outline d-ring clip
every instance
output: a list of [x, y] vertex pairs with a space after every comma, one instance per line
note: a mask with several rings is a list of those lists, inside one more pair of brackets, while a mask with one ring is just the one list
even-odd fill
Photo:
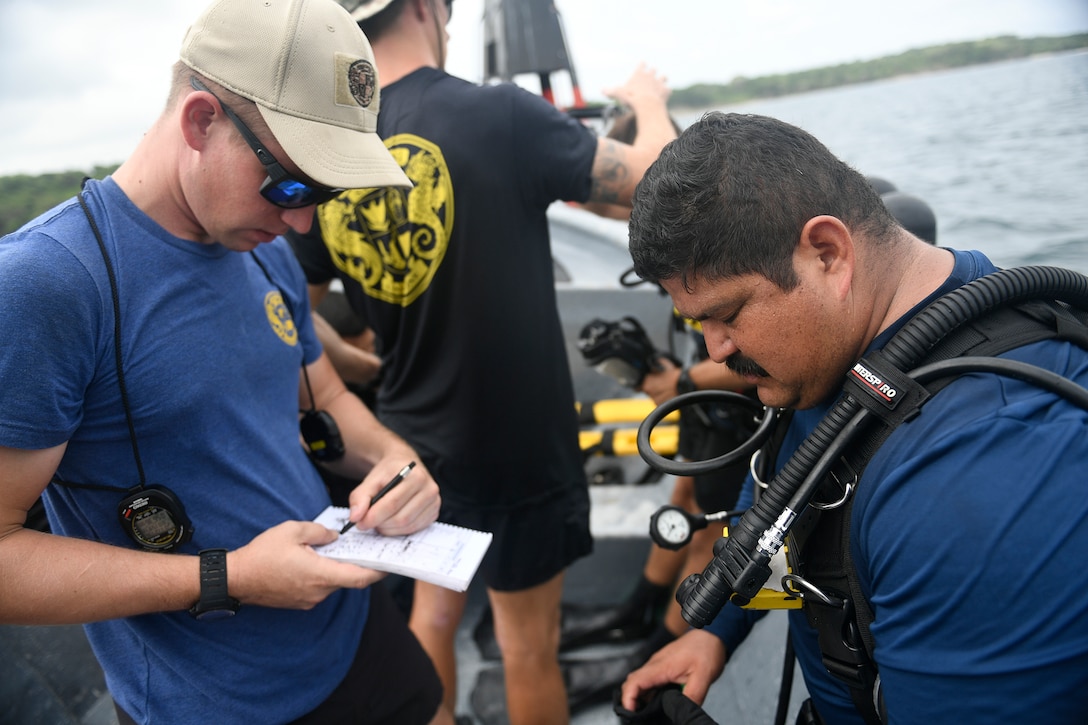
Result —
[[842, 479], [833, 470], [828, 473], [842, 491], [842, 495], [837, 501], [830, 503], [823, 503], [812, 500], [808, 504], [813, 508], [819, 510], [830, 510], [843, 506], [853, 493], [859, 480], [857, 474], [845, 459], [840, 459], [840, 462], [847, 471], [849, 475], [849, 480], [844, 484]]
[[753, 453], [750, 459], [750, 473], [755, 484], [762, 489], [767, 489], [769, 484], [761, 479], [757, 471], [761, 464], [761, 460], [764, 453], [764, 449], [760, 448]]
[[844, 600], [833, 598], [800, 576], [793, 574], [787, 574], [782, 577], [781, 582], [784, 589], [789, 593], [798, 597], [805, 602], [810, 595], [816, 599], [818, 603], [837, 608], [842, 606]]

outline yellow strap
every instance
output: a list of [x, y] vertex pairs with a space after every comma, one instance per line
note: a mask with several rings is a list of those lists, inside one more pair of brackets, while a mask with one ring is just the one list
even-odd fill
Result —
[[[650, 398], [636, 397], [631, 398], [609, 399], [584, 403], [576, 403], [576, 408], [581, 416], [588, 412], [589, 417], [581, 419], [583, 424], [638, 423], [645, 419], [657, 406]], [[663, 421], [676, 422], [679, 418], [679, 411], [673, 411]]]
[[[595, 454], [616, 456], [637, 455], [637, 429], [613, 429], [608, 431], [594, 430], [584, 430], [579, 433], [580, 448], [584, 451], [601, 445], [601, 450], [594, 451]], [[673, 425], [659, 425], [651, 432], [650, 443], [655, 452], [664, 456], [676, 455], [678, 441], [678, 428]]]

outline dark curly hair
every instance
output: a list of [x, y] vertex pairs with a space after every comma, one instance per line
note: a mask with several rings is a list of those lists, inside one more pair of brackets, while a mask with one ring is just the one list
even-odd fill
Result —
[[751, 273], [760, 274], [787, 291], [798, 283], [791, 260], [804, 225], [814, 216], [829, 215], [840, 219], [853, 233], [861, 232], [876, 244], [892, 239], [895, 222], [865, 177], [833, 155], [824, 145], [802, 129], [766, 116], [708, 112], [666, 147], [635, 189], [630, 226], [630, 251], [637, 275], [652, 282], [679, 278], [686, 286], [693, 277], [716, 280]]

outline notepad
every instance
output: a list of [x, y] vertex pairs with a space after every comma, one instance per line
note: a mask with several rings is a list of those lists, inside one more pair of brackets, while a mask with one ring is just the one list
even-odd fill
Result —
[[[439, 522], [434, 523], [416, 533], [400, 536], [386, 536], [373, 531], [364, 531], [354, 527], [330, 544], [313, 547], [318, 554], [341, 561], [422, 580], [460, 592], [466, 591], [492, 540], [492, 534]], [[328, 506], [314, 521], [338, 532], [348, 520], [349, 508]]]

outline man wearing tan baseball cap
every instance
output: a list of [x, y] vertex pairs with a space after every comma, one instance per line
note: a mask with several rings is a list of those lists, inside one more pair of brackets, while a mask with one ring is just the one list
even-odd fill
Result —
[[411, 185], [376, 133], [380, 94], [371, 46], [346, 13], [339, 13], [327, 3], [221, 3], [210, 8], [186, 34], [180, 58], [188, 67], [222, 87], [253, 102], [276, 140], [307, 177], [330, 188]]
[[[308, 229], [317, 203], [348, 187], [410, 184], [375, 133], [380, 91], [370, 46], [350, 15], [332, 0], [216, 0], [186, 33], [165, 109], [117, 172], [101, 181], [87, 180], [80, 194], [0, 240], [0, 308], [19, 312], [0, 316], [0, 377], [15, 382], [0, 393], [0, 621], [31, 625], [83, 623], [123, 723], [367, 723], [451, 725], [440, 678], [383, 587], [371, 587], [383, 574], [320, 556], [313, 550], [339, 534], [312, 521], [331, 501], [310, 455], [358, 482], [352, 519], [361, 527], [396, 536], [420, 530], [435, 520], [441, 504], [437, 485], [415, 449], [382, 425], [341, 382], [315, 336], [303, 273], [282, 234]], [[40, 497], [49, 515], [49, 532], [26, 528], [27, 512]], [[399, 486], [373, 506], [365, 505], [396, 472], [419, 460]], [[315, 446], [312, 426], [300, 429], [300, 419], [322, 424]]]

